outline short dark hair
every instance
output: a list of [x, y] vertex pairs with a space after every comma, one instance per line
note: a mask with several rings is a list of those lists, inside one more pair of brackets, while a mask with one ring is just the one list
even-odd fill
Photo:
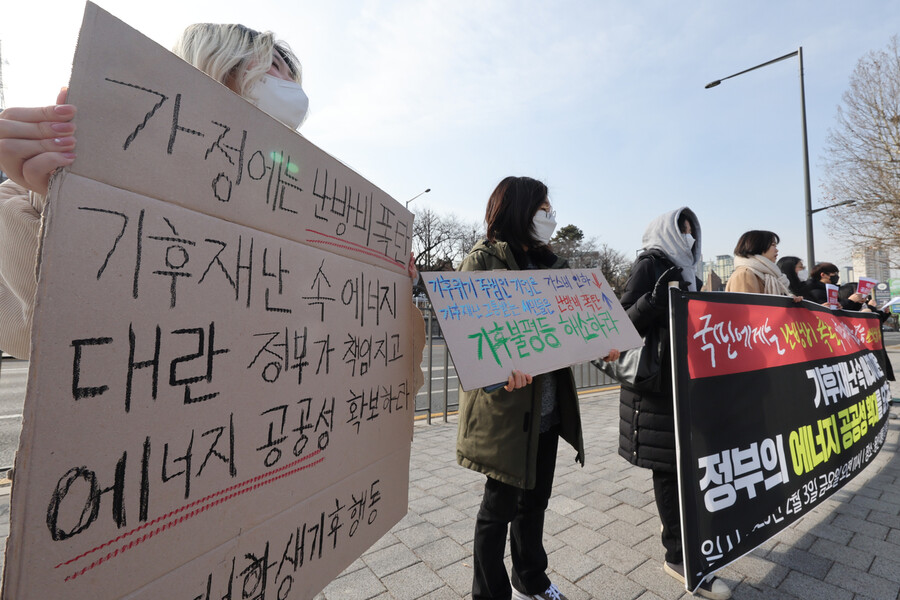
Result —
[[835, 264], [828, 262], [820, 262], [814, 266], [810, 273], [810, 278], [814, 281], [819, 281], [823, 273], [839, 273], [839, 268]]
[[762, 254], [768, 250], [774, 242], [775, 245], [780, 242], [779, 236], [773, 232], [762, 230], [750, 230], [741, 235], [734, 250], [734, 255], [747, 258], [753, 256]]
[[503, 179], [495, 188], [488, 201], [485, 217], [487, 239], [492, 242], [500, 240], [508, 243], [516, 251], [520, 251], [523, 247], [534, 248], [544, 245], [536, 238], [532, 223], [534, 216], [548, 198], [548, 187], [543, 183], [529, 177], [515, 177], [511, 176]]

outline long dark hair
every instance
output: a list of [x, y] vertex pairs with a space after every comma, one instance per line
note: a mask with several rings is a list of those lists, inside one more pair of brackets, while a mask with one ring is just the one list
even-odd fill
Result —
[[520, 266], [524, 268], [526, 255], [534, 262], [544, 264], [555, 258], [547, 245], [536, 239], [532, 223], [534, 216], [548, 198], [548, 187], [543, 183], [529, 177], [516, 177], [510, 176], [503, 179], [492, 192], [487, 205], [485, 216], [487, 240], [491, 242], [502, 241], [507, 243]]
[[789, 282], [789, 289], [794, 295], [803, 296], [804, 283], [800, 281], [796, 271], [796, 265], [803, 261], [798, 257], [790, 256], [786, 256], [781, 258], [777, 261], [777, 265], [781, 271], [787, 278]]

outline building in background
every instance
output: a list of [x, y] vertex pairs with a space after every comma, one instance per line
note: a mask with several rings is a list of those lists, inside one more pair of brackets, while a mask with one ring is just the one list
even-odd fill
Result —
[[864, 248], [853, 249], [851, 257], [853, 265], [853, 279], [848, 279], [845, 281], [851, 281], [858, 280], [859, 277], [866, 277], [880, 281], [888, 281], [890, 278], [890, 265], [888, 253], [882, 249]]
[[704, 276], [702, 291], [724, 291], [724, 285], [721, 279], [714, 270], [710, 269]]
[[704, 261], [702, 265], [702, 275], [699, 276], [703, 282], [703, 291], [723, 291], [726, 282], [734, 270], [734, 265], [733, 256], [729, 255], [719, 255], [712, 261]]
[[731, 255], [718, 255], [716, 258], [714, 271], [720, 277], [722, 285], [726, 284], [731, 275], [734, 271], [734, 257]]
[[709, 279], [709, 274], [713, 271], [714, 263], [710, 261], [702, 261], [702, 273], [699, 278], [705, 283]]
[[854, 282], [858, 281], [855, 272], [854, 266], [845, 266], [840, 269], [840, 284]]

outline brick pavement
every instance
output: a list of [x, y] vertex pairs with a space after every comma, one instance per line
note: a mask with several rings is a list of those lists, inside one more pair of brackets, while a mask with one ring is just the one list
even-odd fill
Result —
[[[636, 468], [617, 455], [618, 391], [594, 393], [582, 398], [586, 460], [584, 469], [574, 464], [574, 452], [564, 443], [560, 447], [554, 490], [546, 520], [545, 535], [552, 579], [571, 600], [604, 599], [656, 600], [692, 597], [661, 569], [662, 549], [649, 469]], [[823, 504], [748, 555], [719, 572], [737, 600], [795, 598], [814, 600], [897, 599], [900, 592], [900, 457], [896, 456], [900, 437], [900, 419], [889, 419], [887, 442], [871, 465]], [[410, 469], [409, 514], [320, 594], [317, 600], [446, 600], [470, 597], [474, 521], [483, 488], [483, 476], [455, 465], [456, 420], [452, 416], [449, 423], [416, 424]]]

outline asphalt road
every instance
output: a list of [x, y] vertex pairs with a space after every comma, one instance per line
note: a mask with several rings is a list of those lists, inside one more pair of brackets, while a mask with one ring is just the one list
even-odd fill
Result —
[[12, 466], [21, 427], [28, 369], [28, 362], [18, 360], [4, 359], [0, 365], [0, 469]]

